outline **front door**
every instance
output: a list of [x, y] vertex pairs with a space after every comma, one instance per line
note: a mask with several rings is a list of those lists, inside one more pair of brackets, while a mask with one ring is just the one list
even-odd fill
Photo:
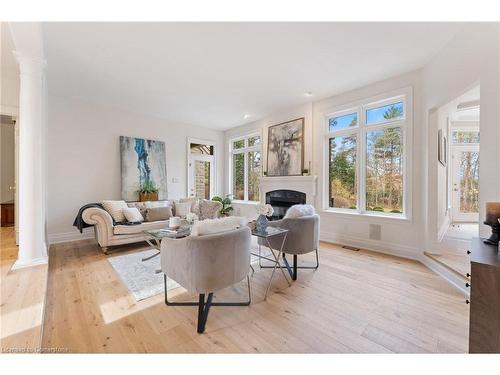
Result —
[[205, 199], [210, 199], [214, 194], [214, 155], [191, 154], [189, 164], [189, 196]]
[[457, 145], [453, 146], [452, 157], [453, 162], [452, 173], [452, 222], [478, 222], [479, 218], [479, 145]]

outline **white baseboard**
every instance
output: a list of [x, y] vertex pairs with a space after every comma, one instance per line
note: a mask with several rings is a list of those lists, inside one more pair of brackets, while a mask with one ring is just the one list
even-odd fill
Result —
[[400, 244], [396, 244], [388, 242], [356, 237], [337, 233], [326, 233], [324, 232], [320, 234], [320, 238], [322, 241], [351, 246], [396, 256], [416, 260], [420, 260], [422, 251], [418, 248]]
[[469, 290], [466, 288], [464, 280], [448, 269], [424, 254], [420, 260], [425, 266], [440, 276], [444, 279], [449, 283], [461, 291], [467, 298], [469, 295]]
[[16, 270], [29, 267], [36, 266], [49, 263], [48, 262], [48, 257], [46, 256], [44, 257], [36, 258], [31, 260], [27, 262], [21, 262], [18, 260], [15, 261], [11, 269], [12, 270]]
[[49, 240], [49, 244], [53, 244], [67, 242], [82, 240], [90, 239], [95, 238], [94, 233], [94, 227], [84, 228], [82, 234], [77, 230], [69, 232], [61, 233], [53, 233], [48, 235]]
[[451, 223], [448, 217], [445, 221], [441, 226], [441, 227], [438, 232], [438, 242], [442, 242], [443, 239], [447, 231], [451, 224]]

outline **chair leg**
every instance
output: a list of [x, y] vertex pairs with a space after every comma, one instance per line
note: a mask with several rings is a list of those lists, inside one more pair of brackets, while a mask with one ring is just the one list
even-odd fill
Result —
[[198, 315], [197, 332], [203, 334], [207, 320], [210, 307], [215, 306], [249, 306], [251, 303], [251, 293], [250, 278], [247, 274], [248, 297], [248, 301], [242, 302], [212, 302], [213, 298], [213, 293], [209, 293], [205, 303], [205, 294], [200, 294], [199, 297], [198, 302], [191, 301], [187, 302], [172, 302], [168, 300], [167, 283], [167, 277], [164, 273], [164, 284], [165, 304], [169, 306], [198, 306]]
[[292, 280], [297, 280], [297, 269], [298, 263], [297, 254], [294, 254], [293, 257], [293, 273]]
[[297, 270], [300, 269], [318, 269], [319, 267], [319, 258], [318, 251], [317, 249], [315, 250], [316, 256], [316, 265], [314, 266], [298, 266], [298, 255], [296, 254], [293, 255], [293, 264], [291, 268], [286, 258], [286, 254], [284, 253], [283, 252], [283, 257], [284, 265], [288, 271], [292, 279], [292, 280], [296, 281], [297, 279]]
[[209, 310], [211, 306], [212, 303], [213, 293], [209, 293], [207, 299], [206, 303], [205, 300], [205, 294], [200, 294], [199, 296], [198, 309], [198, 319], [197, 332], [202, 334], [205, 330], [206, 323], [208, 318]]

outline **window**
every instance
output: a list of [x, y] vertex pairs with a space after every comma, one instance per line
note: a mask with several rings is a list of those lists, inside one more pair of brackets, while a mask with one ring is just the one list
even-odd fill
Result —
[[262, 167], [261, 164], [261, 136], [253, 134], [248, 136], [230, 141], [230, 156], [231, 184], [230, 189], [235, 200], [256, 201], [260, 201], [260, 189], [259, 187]]
[[327, 172], [328, 208], [333, 210], [367, 214], [375, 214], [400, 217], [407, 216], [405, 201], [405, 179], [406, 161], [405, 136], [409, 126], [407, 122], [408, 105], [407, 94], [372, 103], [366, 102], [344, 111], [335, 113], [327, 117]]

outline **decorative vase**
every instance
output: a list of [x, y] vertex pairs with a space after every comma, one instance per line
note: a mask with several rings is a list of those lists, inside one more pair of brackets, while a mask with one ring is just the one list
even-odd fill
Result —
[[256, 222], [256, 231], [259, 232], [266, 232], [266, 230], [268, 226], [268, 220], [266, 216], [262, 214], [260, 214], [257, 219]]

